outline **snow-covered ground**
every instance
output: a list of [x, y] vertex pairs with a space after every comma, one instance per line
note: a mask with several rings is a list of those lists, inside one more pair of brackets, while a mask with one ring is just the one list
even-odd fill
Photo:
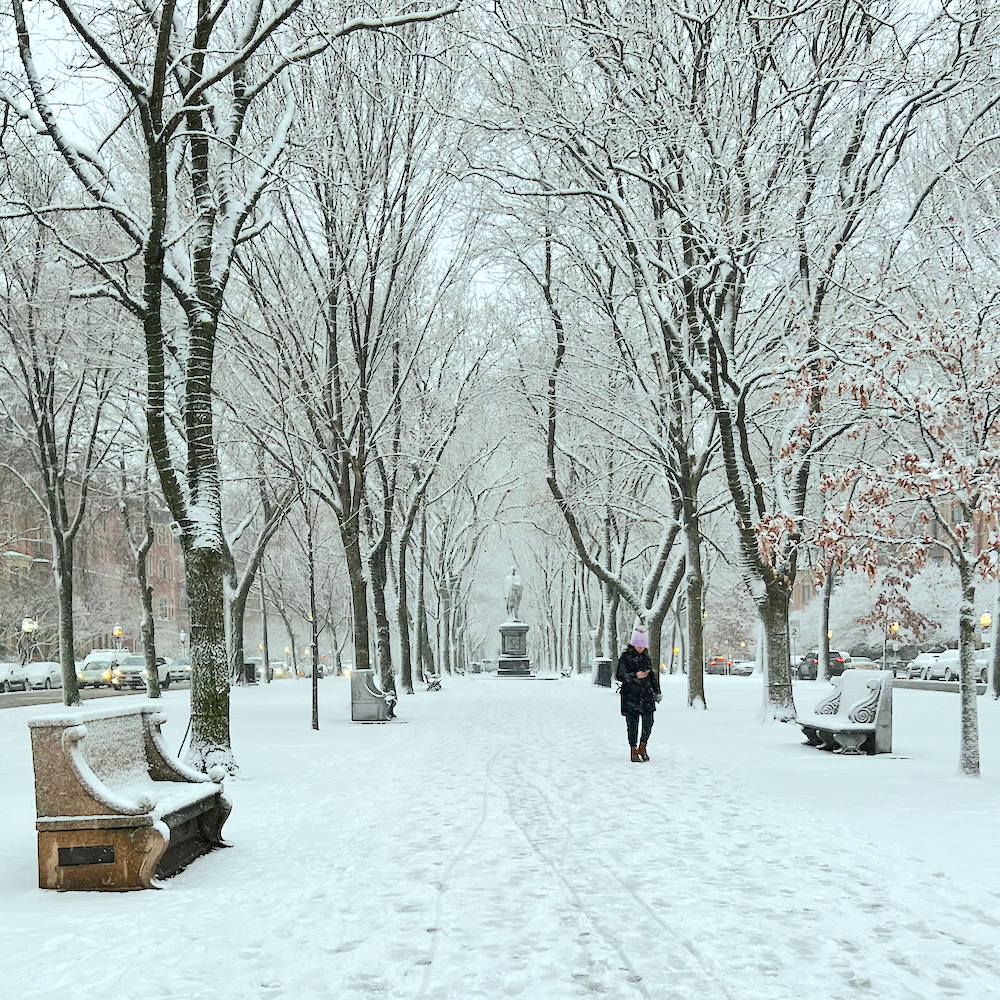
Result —
[[[5, 1000], [263, 1000], [325, 998], [544, 1000], [588, 996], [661, 1000], [1000, 998], [1000, 705], [980, 698], [984, 779], [957, 777], [958, 698], [951, 694], [898, 689], [894, 696], [894, 756], [844, 758], [801, 746], [798, 727], [757, 724], [760, 679], [707, 677], [708, 713], [685, 709], [683, 678], [669, 678], [650, 744], [651, 763], [631, 764], [615, 695], [582, 679], [531, 680], [445, 677], [443, 692], [403, 698], [400, 725], [351, 725], [346, 680], [321, 681], [321, 731], [310, 730], [309, 684], [289, 681], [233, 693], [234, 741], [243, 779], [227, 783], [235, 806], [225, 832], [233, 847], [198, 860], [158, 891], [115, 894], [43, 892], [37, 888], [32, 777], [27, 722], [37, 707], [0, 711], [2, 858], [0, 862], [0, 996]], [[186, 727], [187, 692], [166, 692], [168, 744], [178, 745]], [[819, 685], [805, 682], [795, 692], [804, 709], [818, 697]]]

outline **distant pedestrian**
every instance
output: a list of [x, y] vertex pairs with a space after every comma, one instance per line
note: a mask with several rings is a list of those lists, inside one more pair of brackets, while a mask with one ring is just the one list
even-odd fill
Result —
[[648, 762], [647, 744], [653, 724], [655, 707], [660, 698], [659, 673], [653, 669], [647, 649], [648, 642], [645, 630], [638, 626], [634, 631], [628, 647], [620, 656], [615, 677], [621, 684], [621, 711], [626, 720], [632, 762]]

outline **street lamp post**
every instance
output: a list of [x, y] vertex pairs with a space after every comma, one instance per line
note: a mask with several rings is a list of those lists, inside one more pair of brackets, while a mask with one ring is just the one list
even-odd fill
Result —
[[185, 630], [181, 629], [178, 634], [180, 646], [180, 651], [182, 658], [184, 655], [186, 638], [187, 638]]
[[21, 635], [19, 643], [19, 655], [21, 666], [31, 662], [33, 645], [33, 636], [38, 627], [38, 621], [28, 617], [24, 617], [21, 624]]
[[119, 623], [115, 623], [112, 630], [112, 634], [114, 639], [114, 648], [120, 650], [123, 646], [121, 641], [123, 633], [122, 627]]

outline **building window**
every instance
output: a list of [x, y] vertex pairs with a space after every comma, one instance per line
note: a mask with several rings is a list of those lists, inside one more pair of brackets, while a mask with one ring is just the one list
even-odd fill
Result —
[[158, 576], [160, 580], [167, 580], [167, 560], [161, 557], [158, 561]]
[[157, 606], [157, 616], [159, 620], [166, 621], [171, 621], [174, 617], [174, 607], [173, 602], [168, 596], [159, 596]]

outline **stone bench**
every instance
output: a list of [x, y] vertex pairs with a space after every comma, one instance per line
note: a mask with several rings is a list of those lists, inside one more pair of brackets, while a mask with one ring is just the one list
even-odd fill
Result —
[[376, 685], [373, 669], [355, 670], [351, 673], [351, 692], [352, 722], [386, 722], [394, 718], [395, 695], [380, 690]]
[[846, 670], [841, 676], [833, 679], [834, 690], [821, 699], [810, 714], [800, 714], [797, 720], [807, 738], [804, 744], [844, 754], [867, 754], [890, 753], [892, 749], [892, 671]]
[[149, 888], [154, 877], [167, 878], [215, 846], [224, 846], [220, 831], [232, 808], [222, 789], [223, 768], [216, 768], [212, 778], [187, 767], [169, 752], [160, 728], [166, 719], [161, 706], [151, 702], [123, 704], [115, 698], [116, 705], [102, 708], [67, 708], [29, 721], [34, 769], [37, 821], [39, 881], [40, 888], [118, 890]]

